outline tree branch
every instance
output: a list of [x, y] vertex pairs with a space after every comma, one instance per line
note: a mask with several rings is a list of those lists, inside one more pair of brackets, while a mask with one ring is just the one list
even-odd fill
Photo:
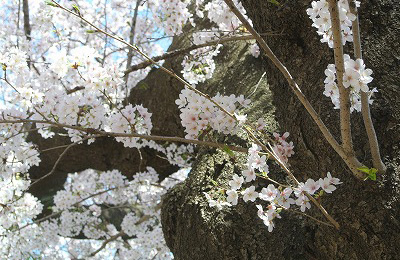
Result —
[[[193, 45], [189, 47], [176, 50], [168, 52], [158, 56], [152, 57], [152, 60], [157, 62], [163, 60], [184, 54], [196, 49], [219, 44], [232, 41], [245, 40], [250, 40], [255, 38], [251, 35], [244, 35], [242, 36], [235, 36], [222, 38], [218, 40], [212, 41], [197, 45]], [[143, 69], [153, 64], [151, 62], [147, 60], [145, 61], [135, 65], [131, 66], [124, 71], [125, 75], [138, 70]]]
[[150, 135], [145, 135], [133, 133], [120, 133], [110, 132], [77, 126], [68, 125], [44, 120], [16, 119], [18, 120], [0, 120], [0, 124], [5, 123], [12, 123], [10, 124], [19, 123], [33, 123], [48, 124], [57, 127], [77, 130], [89, 134], [94, 134], [93, 136], [89, 136], [81, 140], [80, 142], [91, 138], [106, 137], [104, 136], [115, 137], [140, 138], [147, 140], [159, 141], [174, 142], [193, 144], [212, 147], [220, 149], [226, 147], [233, 151], [242, 152], [246, 152], [249, 150], [246, 148], [226, 145], [224, 144], [198, 140], [192, 139], [187, 139], [179, 137], [162, 136]]
[[112, 242], [116, 240], [120, 237], [122, 237], [125, 233], [122, 231], [120, 231], [120, 232], [113, 236], [112, 236], [109, 238], [103, 241], [102, 245], [95, 251], [90, 254], [91, 257], [95, 256], [98, 253], [106, 247], [108, 243]]
[[[139, 6], [141, 4], [141, 0], [137, 0], [136, 3], [136, 4], [133, 17], [132, 17], [130, 34], [129, 35], [129, 42], [132, 46], [134, 44], [135, 32]], [[126, 70], [127, 69], [131, 66], [133, 55], [133, 49], [131, 48], [129, 48], [127, 58]]]
[[244, 16], [239, 11], [231, 0], [224, 0], [226, 4], [230, 7], [231, 11], [236, 15], [245, 27], [254, 37], [263, 49], [265, 54], [281, 72], [288, 82], [289, 85], [299, 100], [310, 115], [319, 128], [325, 138], [335, 151], [336, 151], [353, 173], [357, 177], [361, 176], [361, 178], [365, 176], [360, 172], [357, 168], [362, 166], [360, 162], [353, 156], [348, 156], [343, 149], [335, 139], [318, 114], [312, 106], [295, 81], [288, 70], [282, 63], [275, 55], [264, 40], [258, 33], [250, 24]]
[[[134, 40], [135, 36], [136, 25], [138, 14], [139, 5], [140, 5], [142, 0], [137, 0], [136, 3], [136, 4], [133, 17], [132, 17], [130, 34], [129, 35], [129, 42], [132, 46], [134, 44]], [[126, 66], [126, 70], [130, 67], [132, 62], [134, 50], [131, 48], [128, 49], [128, 50]], [[128, 78], [129, 74], [125, 73], [124, 77], [125, 83], [125, 96], [128, 97]]]
[[[60, 155], [59, 157], [53, 166], [50, 172], [38, 179], [33, 182], [29, 187], [30, 188], [37, 183], [46, 178], [55, 172], [56, 169], [59, 163], [64, 156], [72, 147], [77, 145], [82, 142], [89, 139], [97, 137], [89, 136], [91, 137], [86, 137], [79, 141], [69, 144]], [[99, 135], [98, 137], [100, 137]]]
[[[368, 94], [367, 92], [361, 91], [361, 111], [363, 118], [365, 128], [367, 133], [373, 164], [374, 167], [381, 173], [385, 173], [387, 168], [382, 161], [380, 154], [379, 146], [376, 134], [372, 120], [370, 110]], [[359, 19], [356, 4], [354, 0], [349, 0], [350, 11], [357, 17], [352, 23], [353, 39], [355, 59], [362, 59], [361, 40], [360, 36], [359, 23]]]
[[331, 23], [332, 32], [333, 36], [335, 61], [337, 78], [340, 98], [340, 124], [342, 143], [344, 149], [346, 153], [350, 156], [354, 156], [354, 151], [352, 141], [351, 131], [350, 112], [350, 88], [345, 88], [343, 84], [343, 78], [345, 70], [344, 63], [344, 58], [341, 28], [339, 14], [338, 5], [336, 0], [328, 0]]
[[29, 9], [28, 0], [23, 0], [23, 4], [24, 22], [24, 31], [26, 36], [29, 41], [31, 41], [31, 30], [29, 14]]

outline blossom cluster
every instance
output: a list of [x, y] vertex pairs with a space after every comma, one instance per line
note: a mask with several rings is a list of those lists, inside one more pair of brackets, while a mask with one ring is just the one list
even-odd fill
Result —
[[273, 147], [273, 150], [275, 153], [283, 163], [287, 163], [288, 162], [288, 158], [292, 156], [295, 152], [293, 150], [294, 146], [292, 141], [288, 142], [286, 140], [290, 133], [286, 132], [281, 136], [277, 133], [273, 133], [274, 139], [275, 137], [276, 142]]
[[188, 6], [191, 2], [187, 0], [160, 0], [155, 3], [151, 9], [153, 13], [153, 18], [155, 22], [159, 27], [164, 29], [165, 33], [170, 36], [182, 33], [183, 26], [187, 23], [188, 19], [194, 26], [192, 15], [188, 10]]
[[[269, 180], [269, 168], [267, 164], [265, 155], [260, 156], [260, 152], [261, 148], [254, 143], [248, 151], [247, 168], [242, 171], [242, 176], [234, 174], [232, 178], [228, 183], [228, 187], [224, 189], [226, 196], [222, 196], [220, 192], [214, 193], [210, 192], [205, 194], [210, 207], [215, 207], [220, 210], [225, 206], [237, 205], [240, 194], [243, 198], [244, 202], [256, 202], [257, 199], [269, 203], [265, 210], [261, 204], [257, 201], [258, 215], [268, 228], [269, 232], [272, 232], [274, 225], [274, 218], [280, 218], [279, 213], [283, 210], [289, 209], [292, 205], [297, 204], [302, 212], [312, 207], [308, 196], [316, 195], [316, 193], [320, 188], [327, 193], [331, 193], [336, 189], [335, 185], [341, 184], [338, 178], [335, 178], [328, 172], [326, 177], [318, 180], [308, 179], [305, 183], [301, 182], [295, 186], [279, 184], [277, 188], [274, 184], [270, 184], [266, 187], [263, 187], [259, 193], [255, 185], [244, 187], [244, 184], [255, 180], [257, 176], [257, 171], [264, 178]], [[281, 136], [277, 133], [273, 133], [279, 146], [288, 148], [288, 158], [293, 152], [293, 144], [289, 144], [285, 141], [289, 134], [286, 133]], [[284, 148], [279, 148], [284, 151]]]
[[[346, 88], [350, 88], [351, 92], [350, 98], [351, 102], [351, 111], [355, 110], [359, 112], [361, 111], [361, 104], [360, 95], [361, 91], [368, 93], [370, 105], [373, 102], [371, 98], [372, 94], [377, 91], [375, 88], [369, 91], [368, 83], [372, 82], [373, 78], [371, 77], [372, 71], [371, 69], [366, 69], [363, 59], [352, 60], [349, 55], [345, 54], [344, 59], [345, 71], [343, 77], [343, 86]], [[340, 101], [339, 90], [336, 81], [336, 69], [334, 64], [329, 64], [325, 71], [326, 79], [324, 80], [325, 88], [324, 95], [331, 98], [332, 102], [335, 106], [335, 110], [340, 108]]]
[[[193, 43], [197, 45], [235, 35], [239, 35], [243, 33], [242, 24], [236, 16], [230, 9], [223, 0], [203, 1], [205, 0], [196, 0], [196, 13], [201, 19], [206, 17], [215, 25], [210, 29], [206, 29], [193, 33]], [[192, 51], [189, 55], [185, 56], [185, 59], [182, 64], [184, 68], [182, 72], [185, 79], [192, 84], [197, 84], [198, 82], [202, 82], [211, 77], [215, 67], [213, 59], [219, 52], [220, 44], [215, 47], [205, 47], [200, 50]], [[252, 21], [246, 16], [246, 11], [239, 0], [234, 0], [233, 3], [252, 25]], [[249, 49], [251, 54], [257, 58], [260, 52], [259, 48], [256, 44], [252, 44]]]
[[[328, 171], [327, 177], [317, 180], [309, 179], [304, 183], [300, 182], [296, 188], [288, 187], [284, 188], [280, 185], [277, 189], [274, 184], [269, 184], [267, 187], [262, 189], [258, 197], [262, 200], [271, 203], [264, 210], [261, 204], [257, 204], [258, 211], [258, 215], [263, 221], [268, 228], [269, 232], [272, 232], [274, 225], [273, 219], [280, 218], [279, 212], [283, 210], [289, 209], [292, 204], [298, 205], [303, 213], [307, 209], [311, 208], [310, 200], [307, 196], [307, 194], [311, 196], [315, 194], [321, 188], [324, 192], [331, 193], [336, 189], [335, 185], [341, 184], [338, 178], [333, 178]], [[292, 193], [295, 195], [296, 199], [291, 197]]]
[[[28, 191], [33, 182], [29, 178], [28, 170], [31, 166], [40, 164], [40, 153], [35, 145], [25, 141], [26, 136], [32, 129], [32, 123], [0, 123], [0, 136], [0, 255], [13, 259], [26, 259], [38, 254], [52, 259], [78, 258], [87, 256], [101, 246], [102, 240], [109, 238], [119, 232], [111, 225], [105, 224], [101, 216], [104, 207], [124, 207], [128, 205], [132, 208], [131, 214], [151, 214], [151, 219], [144, 222], [135, 234], [136, 240], [131, 242], [130, 249], [122, 245], [123, 241], [117, 241], [121, 247], [119, 259], [130, 259], [134, 254], [139, 258], [148, 257], [152, 259], [168, 259], [172, 257], [168, 248], [164, 245], [158, 212], [152, 212], [154, 204], [166, 190], [176, 183], [174, 179], [166, 180], [160, 185], [156, 179], [148, 179], [155, 176], [154, 170], [147, 172], [129, 182], [120, 173], [113, 171], [99, 174], [89, 170], [77, 175], [70, 175], [66, 189], [57, 193], [54, 199], [56, 206], [52, 209], [59, 215], [58, 219], [37, 223], [33, 222], [42, 211], [44, 205]], [[36, 123], [36, 128], [43, 138], [52, 138], [56, 134], [50, 126], [56, 124], [65, 125], [65, 129], [72, 142], [78, 142], [90, 134], [77, 128], [130, 133], [149, 134], [152, 128], [151, 113], [141, 105], [122, 106], [120, 102], [125, 94], [121, 73], [115, 61], [98, 62], [98, 52], [86, 46], [76, 47], [71, 43], [68, 54], [63, 48], [50, 47], [47, 51], [46, 63], [37, 63], [35, 68], [42, 71], [37, 74], [28, 68], [28, 60], [32, 61], [33, 57], [21, 49], [14, 47], [0, 51], [1, 72], [3, 77], [7, 76], [7, 84], [1, 81], [2, 93], [0, 111], [0, 120], [38, 120], [49, 123]], [[193, 147], [172, 145], [165, 147], [152, 141], [138, 142], [134, 139], [118, 139], [128, 146], [142, 147], [147, 146], [165, 154], [169, 161], [182, 166], [188, 166], [189, 153], [193, 152]], [[132, 235], [132, 222], [128, 216], [124, 223], [122, 232]], [[83, 233], [90, 240], [81, 243], [65, 237], [75, 236]], [[105, 253], [101, 252], [94, 259], [105, 259]], [[116, 251], [111, 246], [107, 246], [108, 254]], [[132, 185], [135, 180], [141, 185]], [[86, 195], [91, 199], [83, 199]]]
[[215, 63], [213, 58], [219, 54], [219, 49], [223, 46], [218, 44], [215, 48], [210, 46], [202, 48], [197, 49], [190, 52], [190, 54], [185, 56], [182, 62], [182, 68], [183, 66], [182, 72], [183, 76], [189, 83], [194, 85], [203, 82], [207, 79], [211, 78], [214, 72], [215, 68]]
[[[229, 7], [226, 4], [223, 0], [215, 0], [209, 2], [205, 5], [204, 9], [207, 13], [209, 20], [215, 23], [221, 31], [234, 31], [240, 27], [241, 23], [234, 13], [230, 11]], [[246, 11], [242, 5], [238, 0], [234, 0], [233, 2], [240, 12], [245, 15]]]
[[[150, 134], [152, 128], [151, 115], [146, 108], [140, 105], [132, 106], [131, 104], [118, 111], [113, 112], [110, 117], [110, 123], [109, 127], [112, 132], [123, 133], [131, 133], [146, 134]], [[127, 147], [137, 147], [138, 138], [116, 137], [116, 140], [121, 142]]]
[[[180, 116], [182, 124], [185, 128], [186, 135], [185, 137], [189, 139], [197, 139], [199, 134], [209, 128], [218, 132], [226, 134], [235, 134], [239, 129], [238, 125], [235, 119], [226, 115], [224, 112], [208, 99], [188, 89], [183, 89], [180, 94], [176, 102], [181, 112]], [[243, 95], [236, 97], [235, 95], [225, 96], [218, 94], [211, 99], [231, 114], [238, 113], [238, 109], [241, 107], [247, 107], [251, 101], [245, 99]]]
[[[57, 55], [53, 55], [50, 67], [56, 74], [58, 78], [53, 78], [48, 81], [48, 85], [39, 85], [37, 81], [24, 77], [27, 68], [26, 53], [17, 49], [12, 49], [1, 56], [1, 62], [7, 72], [15, 90], [14, 97], [9, 102], [14, 104], [21, 113], [21, 117], [25, 119], [27, 114], [32, 113], [30, 119], [47, 121], [51, 120], [56, 123], [100, 130], [103, 129], [120, 133], [128, 133], [149, 134], [152, 128], [151, 115], [146, 108], [140, 105], [123, 107], [117, 103], [123, 92], [120, 88], [122, 83], [122, 75], [113, 64], [107, 64], [103, 67], [95, 61], [97, 55], [94, 49], [83, 46], [71, 50], [71, 55], [66, 55], [62, 51]], [[118, 137], [116, 141], [122, 141], [126, 147], [140, 147], [135, 138]], [[80, 141], [85, 134], [69, 128], [67, 131], [73, 142]], [[44, 138], [52, 137], [55, 133], [50, 133], [46, 124], [37, 123], [37, 127], [41, 129], [40, 132]], [[64, 86], [59, 85], [58, 81], [67, 76], [70, 88], [66, 90]], [[2, 114], [9, 114], [9, 109], [5, 109]], [[78, 86], [84, 86], [75, 91]]]
[[[318, 29], [317, 33], [322, 36], [321, 42], [327, 42], [330, 48], [333, 48], [333, 35], [332, 31], [330, 15], [329, 10], [329, 6], [327, 0], [322, 0], [318, 1], [313, 1], [311, 8], [307, 9], [307, 13], [313, 22], [312, 26]], [[353, 40], [352, 30], [351, 29], [352, 23], [356, 18], [356, 16], [350, 12], [350, 9], [347, 0], [338, 0], [339, 15], [342, 37], [343, 45], [347, 42], [352, 42]], [[361, 2], [356, 1], [357, 6], [359, 6]]]
[[[131, 238], [125, 242], [120, 238], [107, 245], [108, 249], [113, 248], [118, 250], [118, 259], [130, 259], [134, 256], [141, 259], [172, 259], [172, 255], [165, 244], [160, 224], [160, 211], [158, 205], [161, 200], [161, 196], [171, 187], [185, 178], [186, 173], [180, 171], [158, 184], [158, 174], [151, 168], [147, 168], [147, 172], [137, 173], [130, 182], [118, 171], [97, 172], [93, 170], [87, 170], [77, 173], [69, 174], [63, 190], [58, 191], [54, 198], [53, 218], [45, 221], [36, 223], [32, 221], [42, 210], [41, 204], [30, 194], [25, 191], [29, 182], [18, 179], [11, 180], [19, 186], [14, 192], [10, 189], [0, 189], [0, 193], [4, 195], [1, 202], [5, 203], [0, 215], [0, 235], [4, 237], [0, 241], [0, 253], [13, 259], [21, 259], [33, 254], [37, 254], [55, 259], [61, 259], [69, 256], [62, 250], [50, 250], [60, 244], [67, 248], [68, 253], [74, 252], [73, 256], [81, 258], [87, 257], [101, 246], [101, 239], [107, 239], [122, 232]], [[109, 210], [124, 209], [125, 215], [119, 228], [114, 225], [109, 217]], [[82, 233], [86, 237], [76, 249], [72, 238], [65, 241], [64, 237], [75, 237]], [[10, 203], [8, 194], [15, 197], [15, 202]], [[105, 255], [100, 253], [97, 259], [101, 259]], [[21, 236], [26, 232], [30, 233], [25, 236]], [[22, 215], [24, 219], [17, 219]], [[14, 231], [18, 227], [21, 231]]]

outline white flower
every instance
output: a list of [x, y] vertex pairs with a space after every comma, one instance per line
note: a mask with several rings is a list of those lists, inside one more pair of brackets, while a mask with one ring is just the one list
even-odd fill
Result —
[[320, 185], [318, 181], [317, 182], [312, 179], [308, 179], [305, 184], [304, 186], [304, 190], [308, 192], [308, 193], [312, 195], [313, 194], [320, 188]]
[[234, 114], [236, 118], [239, 122], [239, 125], [243, 125], [245, 123], [247, 119], [247, 115], [239, 115], [235, 113]]
[[337, 185], [343, 183], [337, 178], [333, 178], [330, 173], [329, 171], [324, 179], [320, 178], [319, 181], [319, 183], [321, 187], [324, 191], [328, 193], [332, 193], [337, 188], [333, 185]]
[[335, 185], [342, 184], [338, 178], [335, 178], [331, 176], [331, 175], [329, 171], [327, 174], [327, 177], [330, 181], [330, 183]]
[[260, 199], [267, 201], [271, 201], [272, 202], [277, 196], [279, 192], [272, 183], [267, 186], [267, 188], [263, 188], [259, 194]]
[[278, 197], [277, 202], [279, 205], [286, 209], [290, 208], [291, 203], [292, 204], [295, 204], [295, 202], [293, 198], [290, 198], [290, 194], [291, 195], [293, 191], [292, 189], [288, 187], [283, 190]]
[[235, 175], [234, 173], [233, 178], [230, 182], [229, 180], [229, 185], [230, 185], [232, 190], [236, 190], [240, 189], [243, 182], [244, 182], [244, 178], [241, 176], [239, 177], [236, 173]]
[[258, 192], [255, 192], [255, 186], [251, 186], [249, 187], [243, 191], [242, 190], [243, 200], [246, 202], [250, 200], [250, 201], [254, 202], [257, 197], [258, 199]]
[[254, 170], [252, 169], [247, 169], [243, 171], [242, 172], [243, 176], [247, 177], [246, 178], [246, 182], [248, 182], [252, 181], [256, 179], [256, 175]]
[[231, 203], [233, 205], [237, 205], [238, 201], [238, 194], [236, 190], [229, 190], [225, 193], [228, 195], [227, 198], [227, 202]]
[[306, 209], [310, 209], [311, 208], [311, 204], [309, 202], [308, 197], [307, 199], [306, 195], [302, 194], [301, 197], [300, 195], [296, 201], [296, 203], [299, 207], [300, 205], [300, 209], [303, 213]]
[[256, 58], [258, 58], [260, 54], [260, 50], [258, 45], [255, 43], [251, 45], [250, 48], [250, 53]]

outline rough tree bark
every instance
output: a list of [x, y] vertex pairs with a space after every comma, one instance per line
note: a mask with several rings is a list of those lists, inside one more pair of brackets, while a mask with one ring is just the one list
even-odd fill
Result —
[[[322, 200], [323, 205], [342, 226], [339, 230], [319, 225], [292, 213], [284, 213], [282, 219], [276, 221], [276, 228], [272, 234], [268, 232], [256, 215], [255, 206], [241, 203], [235, 208], [218, 211], [208, 206], [202, 193], [213, 187], [208, 178], [224, 183], [235, 173], [241, 172], [226, 156], [214, 150], [202, 150], [187, 181], [171, 190], [163, 200], [162, 217], [164, 233], [168, 244], [177, 259], [396, 259], [400, 241], [399, 175], [400, 171], [400, 92], [398, 68], [400, 64], [400, 2], [395, 0], [362, 1], [360, 11], [362, 41], [366, 66], [374, 71], [374, 80], [371, 86], [379, 89], [372, 107], [372, 114], [381, 148], [388, 170], [385, 175], [380, 175], [377, 182], [364, 182], [356, 180], [324, 139], [309, 116], [291, 92], [284, 78], [272, 64], [265, 60], [263, 69], [255, 65], [254, 74], [266, 71], [276, 110], [276, 117], [282, 131], [289, 131], [297, 153], [290, 161], [292, 169], [300, 180], [323, 177], [329, 171], [343, 181], [336, 192]], [[278, 7], [264, 0], [242, 0], [243, 3], [258, 32], [277, 30], [284, 32], [282, 36], [266, 37], [270, 47], [289, 69], [304, 92], [339, 141], [339, 130], [338, 111], [333, 111], [331, 101], [322, 95], [324, 74], [327, 64], [333, 63], [332, 52], [326, 45], [319, 42], [319, 37], [311, 26], [311, 22], [306, 13], [311, 1], [285, 1]], [[357, 155], [367, 166], [372, 166], [364, 127], [360, 115], [352, 114], [353, 138]], [[235, 83], [224, 84], [231, 93], [248, 93], [252, 86], [246, 83], [247, 79], [230, 81], [223, 77], [207, 83], [211, 85], [218, 80]], [[248, 112], [253, 116], [258, 111], [265, 111], [265, 102], [255, 102], [253, 110]], [[240, 73], [240, 66], [236, 70], [224, 67], [225, 76]], [[252, 61], [247, 63], [239, 56], [237, 62], [243, 62], [243, 68], [254, 66]], [[322, 218], [318, 210], [310, 210], [310, 214]], [[346, 52], [352, 53], [350, 45]], [[235, 143], [243, 141], [229, 139]], [[277, 171], [278, 179], [282, 177]]]

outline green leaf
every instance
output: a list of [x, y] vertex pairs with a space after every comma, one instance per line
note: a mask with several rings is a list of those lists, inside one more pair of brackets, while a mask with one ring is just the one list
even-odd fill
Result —
[[357, 169], [360, 170], [360, 171], [365, 173], [368, 174], [370, 170], [368, 167], [364, 166], [361, 167]]
[[215, 186], [218, 186], [218, 183], [210, 177], [208, 177], [209, 181]]
[[186, 154], [181, 154], [180, 157], [181, 155], [182, 159], [187, 160], [188, 159], [188, 155]]
[[47, 0], [45, 1], [46, 5], [47, 5], [55, 7], [58, 7], [54, 2], [50, 0]]
[[79, 7], [75, 4], [73, 4], [72, 7], [75, 11], [76, 13], [80, 15], [80, 11]]
[[230, 157], [234, 157], [234, 153], [233, 152], [229, 147], [225, 145], [223, 148], [223, 149]]
[[357, 169], [359, 170], [367, 175], [365, 179], [364, 180], [364, 181], [369, 179], [375, 181], [376, 181], [377, 178], [376, 175], [378, 172], [379, 171], [375, 168], [369, 168], [365, 166], [363, 166]]
[[276, 0], [268, 0], [269, 2], [278, 6], [282, 5]]
[[149, 88], [148, 84], [144, 82], [140, 82], [137, 86], [139, 89], [146, 90]]

